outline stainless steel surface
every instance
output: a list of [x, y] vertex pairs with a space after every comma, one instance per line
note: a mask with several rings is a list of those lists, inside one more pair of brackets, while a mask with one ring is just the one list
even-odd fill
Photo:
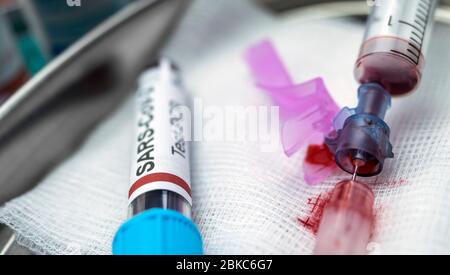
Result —
[[[324, 3], [343, 2], [360, 2], [360, 4], [367, 6], [373, 3], [378, 0], [255, 0], [260, 2], [266, 6], [270, 9], [276, 12], [280, 12], [290, 10], [298, 7], [302, 7], [310, 5], [315, 5]], [[441, 6], [450, 6], [450, 0], [440, 0]], [[350, 3], [353, 4], [355, 3]]]
[[21, 246], [17, 243], [16, 236], [15, 232], [11, 229], [4, 225], [0, 225], [0, 256], [5, 255], [31, 255], [31, 252], [27, 249]]
[[156, 1], [137, 1], [90, 33], [56, 59], [32, 79], [0, 108], [0, 204], [23, 193], [31, 188], [57, 164], [75, 150], [90, 131], [125, 98], [132, 89], [138, 72], [157, 55], [157, 51], [172, 27], [189, 1], [172, 0]]
[[[349, 16], [357, 17], [365, 21], [369, 10], [369, 7], [365, 1], [339, 1], [321, 0], [317, 2], [319, 4], [302, 6], [301, 8], [291, 9], [282, 13], [281, 15], [286, 18], [294, 16], [302, 18], [302, 21], [326, 19], [337, 17]], [[441, 0], [440, 5], [437, 9], [435, 19], [439, 22], [450, 24], [450, 3], [448, 2], [444, 4]]]
[[[300, 7], [308, 6], [309, 5], [313, 5], [330, 2], [336, 2], [336, 0], [257, 0], [265, 5], [270, 9], [274, 11], [279, 12], [288, 10]], [[347, 0], [350, 1], [364, 1], [362, 0]]]

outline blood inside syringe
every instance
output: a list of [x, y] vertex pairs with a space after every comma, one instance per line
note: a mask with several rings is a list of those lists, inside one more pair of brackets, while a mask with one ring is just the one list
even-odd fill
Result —
[[355, 72], [354, 71], [356, 80], [363, 84], [366, 83], [377, 83], [381, 85], [393, 95], [401, 95], [406, 94], [416, 89], [421, 78], [422, 70], [424, 66], [424, 58], [420, 44], [416, 42], [389, 36], [379, 36], [368, 40], [362, 45], [361, 52], [356, 63]]

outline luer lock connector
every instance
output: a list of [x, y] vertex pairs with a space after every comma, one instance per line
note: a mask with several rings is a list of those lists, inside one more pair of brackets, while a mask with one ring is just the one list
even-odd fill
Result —
[[390, 128], [384, 121], [387, 110], [391, 107], [391, 95], [381, 86], [374, 83], [360, 85], [358, 92], [358, 97], [359, 101], [356, 109], [344, 108], [335, 120], [335, 131], [326, 138], [325, 142], [334, 154], [337, 165], [350, 174], [354, 173], [356, 162], [358, 167], [357, 175], [363, 177], [369, 177], [377, 175], [382, 172], [385, 159], [394, 157], [392, 150], [392, 146], [389, 140], [390, 134]]

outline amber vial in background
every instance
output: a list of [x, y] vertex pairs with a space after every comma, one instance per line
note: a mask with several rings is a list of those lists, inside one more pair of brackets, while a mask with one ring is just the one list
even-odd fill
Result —
[[344, 181], [337, 184], [331, 195], [330, 199], [325, 207], [317, 235], [316, 245], [314, 250], [314, 254], [319, 255], [362, 255], [367, 254], [367, 247], [373, 230], [374, 216], [373, 210], [374, 206], [374, 195], [370, 187], [365, 184], [354, 181]]
[[0, 88], [0, 103], [2, 102], [20, 88], [28, 79], [28, 74], [26, 70], [21, 56], [16, 46], [14, 38], [5, 19], [0, 15]]

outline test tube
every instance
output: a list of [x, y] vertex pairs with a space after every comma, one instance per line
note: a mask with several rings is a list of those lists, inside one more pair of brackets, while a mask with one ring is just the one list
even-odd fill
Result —
[[15, 40], [8, 23], [0, 12], [0, 81], [0, 103], [7, 99], [11, 95], [22, 85], [25, 83], [28, 78], [27, 72], [20, 54], [16, 46]]
[[160, 64], [143, 73], [140, 77], [136, 96], [137, 100], [135, 125], [137, 130], [134, 137], [134, 145], [132, 151], [132, 161], [129, 194], [129, 215], [131, 219], [121, 226], [115, 237], [113, 245], [113, 253], [121, 255], [126, 254], [179, 254], [202, 254], [202, 243], [200, 234], [191, 219], [192, 200], [190, 178], [190, 151], [188, 139], [190, 132], [190, 113], [187, 98], [182, 87], [178, 71], [168, 60], [163, 59]]

